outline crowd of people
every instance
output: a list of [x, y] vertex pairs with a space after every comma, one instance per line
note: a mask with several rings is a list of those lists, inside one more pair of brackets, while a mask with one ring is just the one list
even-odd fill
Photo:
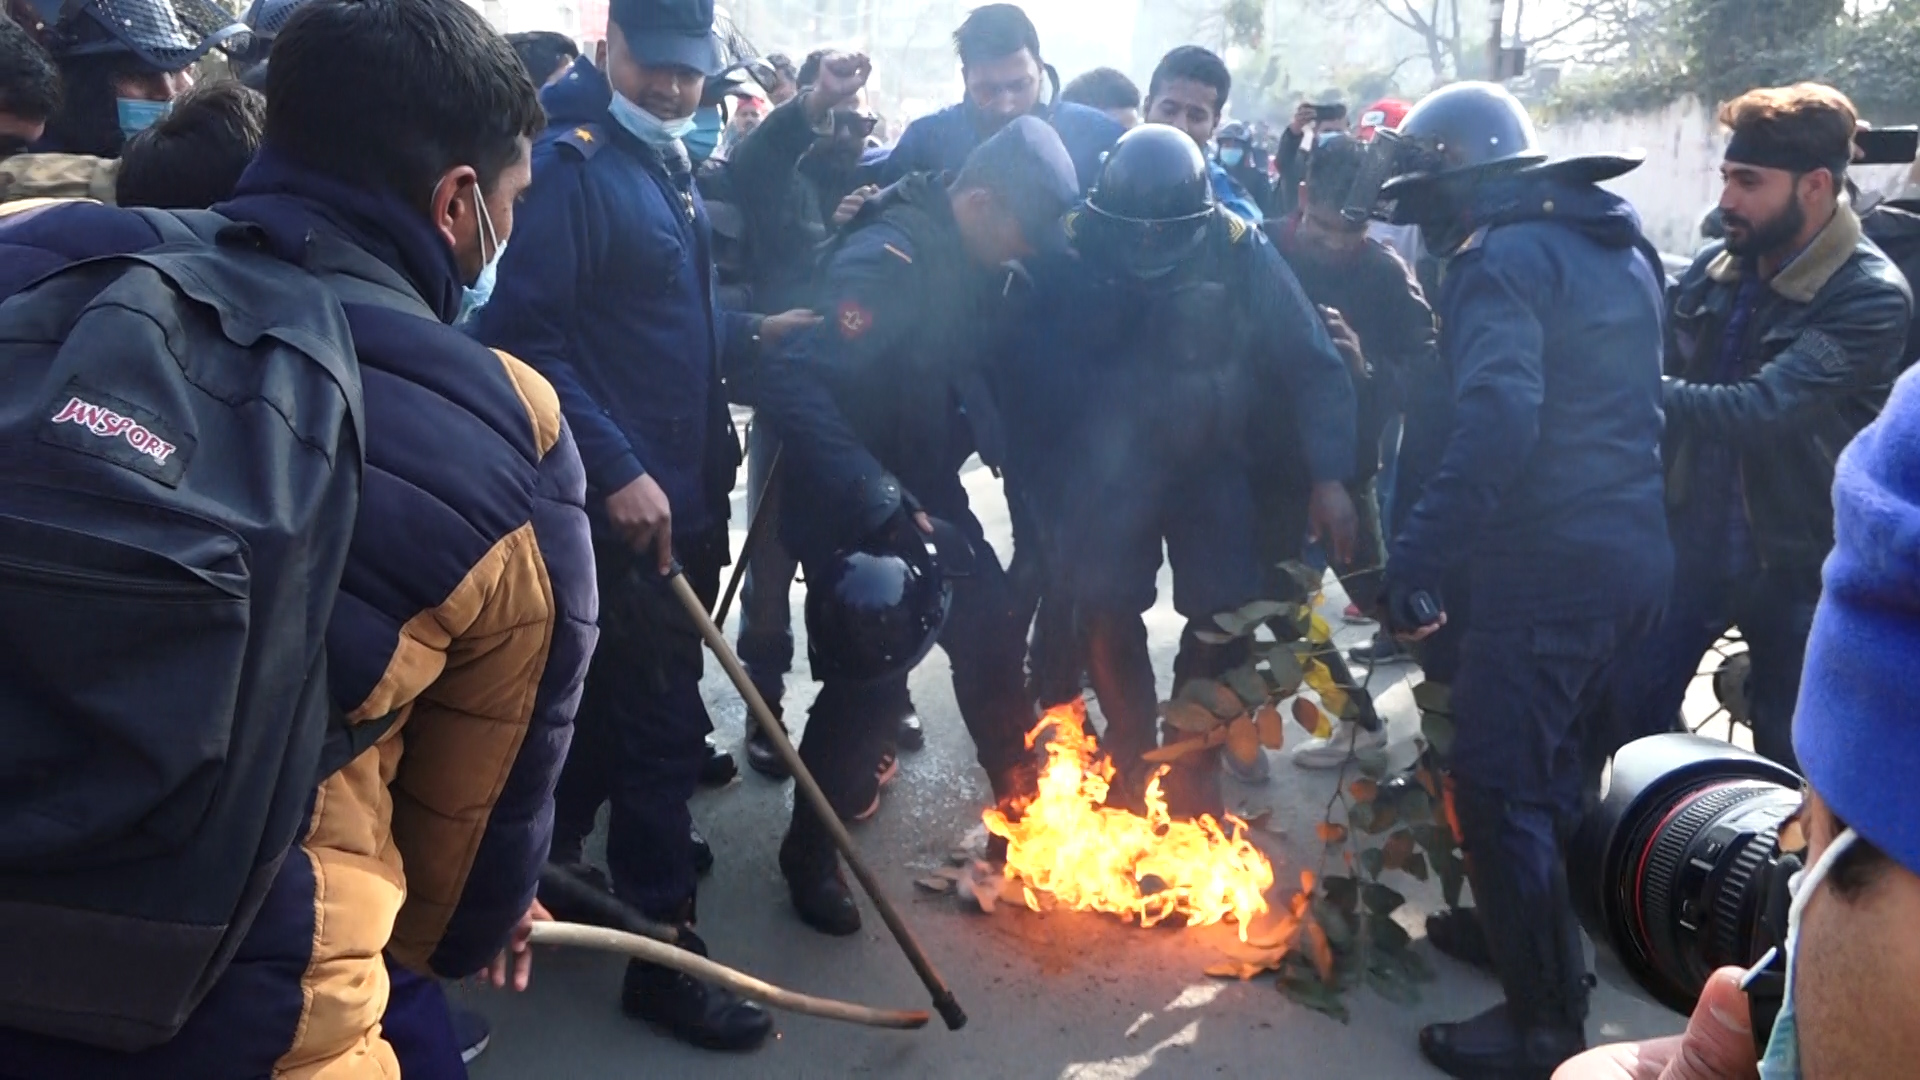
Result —
[[[1278, 133], [1232, 118], [1230, 69], [1205, 47], [1172, 49], [1142, 90], [1111, 67], [1062, 82], [1018, 6], [981, 6], [952, 34], [966, 96], [889, 137], [865, 99], [873, 63], [857, 51], [757, 57], [704, 0], [614, 0], [599, 49], [548, 32], [501, 36], [461, 0], [258, 0], [242, 21], [204, 0], [16, 1], [0, 29], [0, 348], [25, 376], [0, 392], [0, 625], [18, 660], [0, 681], [10, 791], [1, 808], [0, 1077], [460, 1075], [487, 1035], [439, 986], [479, 972], [524, 989], [532, 923], [552, 916], [537, 896], [542, 869], [611, 895], [703, 954], [696, 893], [715, 857], [687, 810], [696, 788], [735, 776], [702, 700], [703, 619], [674, 593], [681, 579], [712, 613], [730, 563], [745, 561], [738, 654], [779, 717], [796, 656], [791, 589], [802, 571], [812, 700], [798, 755], [844, 821], [867, 819], [924, 733], [907, 674], [937, 646], [999, 810], [1017, 818], [1039, 779], [1027, 735], [1040, 711], [1097, 704], [1115, 806], [1139, 811], [1156, 776], [1180, 816], [1223, 815], [1222, 770], [1264, 784], [1269, 771], [1208, 752], [1153, 766], [1164, 731], [1145, 618], [1167, 561], [1182, 633], [1174, 687], [1249, 663], [1249, 642], [1212, 633], [1216, 614], [1305, 595], [1291, 564], [1330, 568], [1377, 638], [1349, 658], [1358, 668], [1416, 659], [1459, 720], [1443, 765], [1475, 904], [1429, 920], [1434, 947], [1499, 978], [1502, 1005], [1419, 1033], [1424, 1056], [1457, 1077], [1750, 1076], [1757, 1055], [1720, 977], [1682, 1042], [1585, 1052], [1590, 975], [1565, 873], [1565, 844], [1614, 749], [1674, 727], [1701, 655], [1732, 626], [1747, 637], [1754, 746], [1808, 775], [1812, 867], [1796, 898], [1788, 1002], [1767, 1058], [1782, 1076], [1894, 1076], [1915, 1054], [1911, 924], [1920, 893], [1911, 770], [1915, 411], [1908, 279], [1870, 237], [1910, 233], [1914, 207], [1864, 204], [1847, 184], [1859, 119], [1842, 93], [1814, 84], [1755, 90], [1725, 105], [1723, 235], [1671, 281], [1629, 203], [1599, 185], [1639, 165], [1629, 154], [1549, 160], [1523, 105], [1497, 85], [1460, 82], [1408, 103], [1303, 103]], [[762, 1007], [676, 970], [633, 960], [621, 1008], [695, 1047], [751, 1050], [773, 1030]], [[843, 937], [863, 924], [826, 823], [798, 798], [777, 860], [801, 923]], [[1331, 769], [1391, 739], [1369, 706], [1292, 752], [1298, 768]], [[1004, 482], [1014, 547], [996, 551], [961, 479], [976, 455]], [[788, 769], [766, 731], [746, 733], [748, 766], [778, 781]], [[750, 542], [733, 550], [729, 501], [744, 462]], [[156, 658], [107, 651], [106, 621], [130, 624]], [[1852, 908], [1888, 931], [1877, 948], [1850, 947]], [[585, 855], [601, 809], [610, 809], [604, 870]], [[744, 444], [729, 405], [752, 407]]]

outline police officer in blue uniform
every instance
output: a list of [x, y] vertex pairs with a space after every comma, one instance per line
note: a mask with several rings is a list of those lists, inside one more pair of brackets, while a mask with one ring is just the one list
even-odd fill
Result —
[[[1067, 228], [1082, 265], [1052, 264], [1037, 286], [1047, 298], [1034, 307], [1043, 329], [1019, 352], [1035, 356], [1028, 383], [1009, 397], [1057, 402], [1049, 449], [1022, 462], [1040, 470], [1027, 481], [1045, 519], [1050, 577], [1046, 605], [1068, 604], [1083, 639], [1086, 664], [1108, 725], [1104, 743], [1119, 772], [1115, 801], [1138, 808], [1152, 767], [1140, 757], [1156, 745], [1157, 694], [1143, 615], [1153, 605], [1163, 546], [1173, 566], [1176, 610], [1200, 626], [1254, 598], [1258, 587], [1249, 478], [1249, 400], [1276, 399], [1289, 404], [1315, 484], [1313, 523], [1351, 539], [1355, 513], [1343, 485], [1354, 465], [1355, 399], [1352, 380], [1312, 307], [1266, 236], [1216, 203], [1201, 148], [1177, 128], [1148, 123], [1120, 139], [1086, 205], [1069, 216]], [[1166, 785], [1175, 813], [1220, 813], [1215, 758], [1199, 754]], [[1175, 680], [1222, 673], [1244, 656], [1203, 645], [1189, 633]], [[1042, 705], [1079, 695], [1078, 680], [1043, 671]]]
[[1459, 729], [1447, 763], [1454, 809], [1478, 913], [1477, 934], [1443, 918], [1429, 932], [1436, 945], [1457, 953], [1466, 937], [1482, 943], [1505, 992], [1506, 1002], [1466, 1022], [1433, 1025], [1420, 1032], [1422, 1054], [1452, 1076], [1540, 1078], [1585, 1046], [1588, 977], [1562, 859], [1562, 842], [1582, 808], [1581, 715], [1603, 686], [1623, 644], [1648, 631], [1658, 617], [1672, 573], [1659, 460], [1663, 273], [1631, 207], [1596, 183], [1631, 170], [1638, 158], [1596, 157], [1547, 164], [1522, 105], [1496, 85], [1463, 82], [1429, 95], [1375, 151], [1400, 155], [1400, 175], [1386, 187], [1397, 224], [1419, 224], [1427, 247], [1448, 260], [1440, 288], [1441, 352], [1453, 378], [1454, 408], [1447, 448], [1391, 546], [1384, 596], [1388, 623], [1407, 637], [1428, 634], [1444, 620], [1450, 570], [1463, 569], [1473, 607], [1451, 692]]
[[[876, 182], [887, 185], [915, 172], [940, 174], [957, 171], [977, 146], [1017, 117], [1033, 115], [1051, 124], [1069, 152], [1082, 191], [1099, 175], [1101, 159], [1126, 129], [1101, 110], [1059, 100], [1059, 74], [1042, 61], [1036, 28], [1021, 8], [1011, 4], [990, 4], [974, 9], [954, 35], [968, 97], [963, 102], [912, 122], [875, 170]], [[1042, 90], [1051, 87], [1047, 102], [1041, 101]]]
[[[712, 603], [728, 553], [727, 517], [739, 450], [723, 391], [723, 372], [742, 369], [789, 330], [817, 320], [802, 311], [764, 319], [727, 313], [716, 304], [711, 232], [683, 144], [706, 77], [722, 69], [711, 0], [615, 0], [611, 8], [606, 72], [583, 58], [541, 97], [553, 125], [534, 146], [532, 185], [517, 212], [516, 240], [499, 263], [496, 287], [473, 328], [478, 339], [522, 357], [552, 382], [585, 464], [600, 594], [600, 638], [578, 714], [576, 738], [556, 799], [554, 862], [577, 863], [601, 802], [612, 801], [607, 858], [615, 892], [654, 920], [692, 926], [697, 856], [686, 802], [697, 787], [711, 726], [699, 688], [704, 652], [697, 630], [668, 588], [665, 575], [677, 559], [696, 590]], [[702, 1048], [741, 1049], [757, 1045], [772, 1028], [769, 1017], [753, 1004], [665, 968], [630, 964], [621, 998], [624, 1010]], [[701, 949], [689, 928], [681, 941]]]
[[[998, 799], [1030, 792], [1034, 777], [1023, 740], [1033, 714], [1024, 689], [1024, 640], [1001, 564], [969, 506], [959, 469], [976, 450], [990, 465], [1003, 455], [1004, 436], [984, 370], [995, 310], [1008, 282], [1004, 264], [1062, 240], [1059, 222], [1079, 192], [1071, 160], [1055, 131], [1036, 118], [1022, 116], [980, 145], [952, 180], [916, 173], [865, 206], [826, 263], [819, 308], [825, 322], [795, 337], [780, 362], [761, 366], [749, 393], [758, 421], [768, 422], [784, 442], [787, 504], [812, 510], [781, 517], [781, 539], [804, 566], [810, 590], [837, 576], [838, 553], [878, 534], [939, 536], [940, 562], [953, 582], [951, 614], [939, 639], [952, 664], [955, 697]], [[854, 678], [818, 660], [830, 643], [814, 643], [815, 673], [821, 684], [799, 752], [842, 817], [860, 814], [879, 796], [874, 766], [905, 694], [905, 671], [874, 680]], [[779, 859], [800, 918], [823, 933], [856, 933], [861, 920], [824, 827], [805, 802], [799, 801]]]

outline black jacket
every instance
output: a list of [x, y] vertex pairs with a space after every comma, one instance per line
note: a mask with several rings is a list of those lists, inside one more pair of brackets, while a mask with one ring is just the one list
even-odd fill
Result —
[[1743, 378], [1721, 386], [1709, 383], [1746, 266], [1717, 243], [1701, 253], [1674, 293], [1664, 403], [1667, 419], [1668, 509], [1685, 507], [1701, 439], [1723, 440], [1736, 450], [1755, 553], [1763, 568], [1800, 576], [1817, 589], [1819, 570], [1834, 541], [1831, 493], [1837, 457], [1851, 439], [1877, 416], [1893, 381], [1903, 369], [1912, 304], [1911, 292], [1901, 273], [1862, 232], [1859, 219], [1845, 206], [1804, 253], [1770, 282], [1750, 321], [1742, 348]]
[[[1863, 215], [1861, 223], [1863, 232], [1900, 270], [1910, 285], [1920, 278], [1920, 199], [1899, 199], [1881, 203]], [[1916, 320], [1909, 328], [1903, 359], [1905, 365], [1910, 366], [1920, 355], [1920, 320]]]

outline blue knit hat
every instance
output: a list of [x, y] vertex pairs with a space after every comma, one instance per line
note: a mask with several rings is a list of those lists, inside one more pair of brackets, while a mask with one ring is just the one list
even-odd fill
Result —
[[1805, 777], [1840, 818], [1910, 871], [1920, 875], [1920, 373], [1900, 379], [1882, 416], [1853, 442], [1840, 458], [1835, 482], [1836, 547], [1825, 568], [1825, 590], [1813, 624], [1795, 720], [1794, 744]]

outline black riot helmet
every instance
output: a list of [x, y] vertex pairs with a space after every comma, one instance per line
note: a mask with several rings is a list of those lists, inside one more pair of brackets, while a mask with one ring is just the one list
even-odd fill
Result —
[[903, 675], [929, 653], [946, 621], [952, 596], [931, 544], [903, 513], [889, 526], [855, 546], [836, 553], [818, 572], [809, 575], [805, 607], [809, 657], [815, 679], [866, 683]]
[[44, 44], [55, 60], [125, 54], [155, 72], [182, 71], [214, 49], [241, 51], [246, 47], [250, 28], [212, 0], [29, 0], [29, 6], [43, 22]]
[[1108, 154], [1097, 182], [1082, 211], [1073, 215], [1068, 226], [1076, 248], [1099, 267], [1147, 280], [1168, 274], [1201, 247], [1217, 207], [1204, 154], [1187, 134], [1170, 126], [1147, 123], [1124, 134]]
[[[1480, 185], [1503, 177], [1550, 176], [1573, 182], [1596, 182], [1624, 174], [1641, 163], [1642, 155], [1598, 155], [1549, 163], [1525, 107], [1501, 85], [1482, 82], [1462, 82], [1445, 87], [1420, 100], [1393, 132], [1381, 132], [1369, 149], [1370, 164], [1362, 173], [1374, 172], [1390, 158], [1389, 179], [1378, 191], [1394, 223], [1420, 225], [1431, 249], [1443, 255], [1457, 249], [1474, 227], [1469, 215], [1475, 191]], [[1365, 201], [1365, 179], [1356, 182], [1356, 201]]]

